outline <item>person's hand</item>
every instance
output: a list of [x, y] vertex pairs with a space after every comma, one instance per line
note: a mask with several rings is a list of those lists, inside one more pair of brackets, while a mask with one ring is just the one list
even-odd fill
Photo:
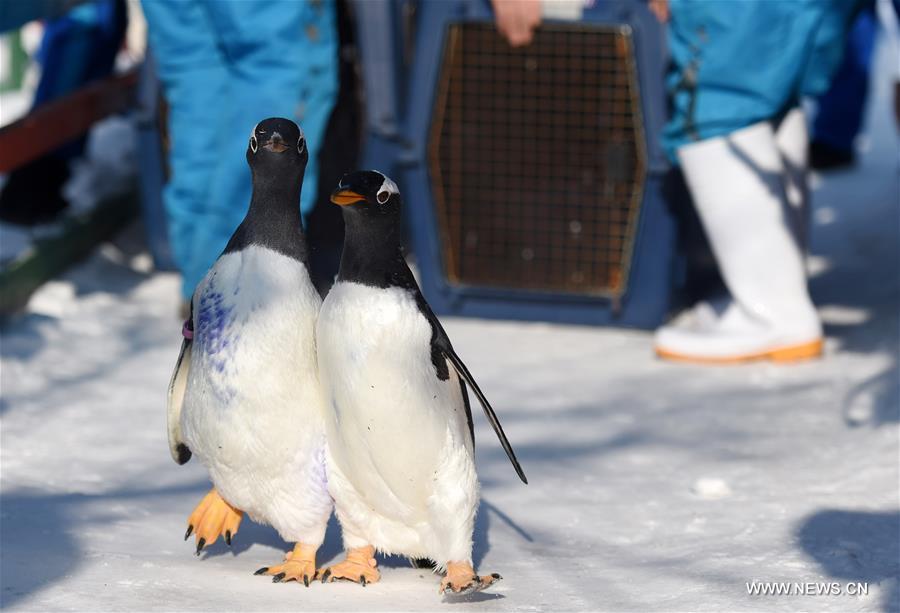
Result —
[[668, 22], [670, 15], [669, 3], [668, 0], [650, 0], [649, 7], [660, 22], [664, 24]]
[[533, 38], [534, 30], [541, 22], [541, 7], [540, 0], [491, 0], [498, 30], [513, 47], [523, 46], [529, 44]]

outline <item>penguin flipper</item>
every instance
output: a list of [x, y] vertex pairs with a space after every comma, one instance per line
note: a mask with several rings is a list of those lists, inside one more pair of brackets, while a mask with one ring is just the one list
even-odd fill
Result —
[[504, 432], [497, 416], [490, 404], [463, 362], [449, 344], [444, 350], [446, 357], [453, 365], [458, 375], [465, 381], [475, 394], [481, 405], [488, 421], [494, 430], [502, 446], [521, 481], [527, 485], [528, 481], [517, 459], [514, 451]]
[[461, 389], [473, 442], [474, 444], [474, 433], [468, 398], [463, 381], [471, 388], [479, 400], [487, 419], [494, 430], [504, 450], [522, 482], [528, 484], [527, 478], [517, 459], [514, 451], [503, 430], [498, 417], [473, 377], [453, 348], [448, 335], [423, 296], [410, 270], [404, 263], [401, 277], [395, 280], [395, 284], [407, 288], [412, 292], [420, 311], [430, 324], [432, 331], [431, 345], [432, 361], [439, 379], [446, 380], [449, 376], [446, 361], [451, 363], [461, 380]]
[[190, 460], [192, 453], [188, 447], [183, 441], [180, 423], [181, 414], [191, 361], [192, 339], [184, 338], [181, 348], [168, 388], [167, 401], [167, 419], [168, 439], [171, 455], [175, 462], [180, 465], [184, 464]]
[[466, 384], [462, 377], [458, 377], [459, 381], [461, 395], [463, 402], [467, 420], [467, 424], [469, 431], [471, 442], [474, 449], [474, 442], [475, 444], [474, 433], [474, 426], [470, 403], [466, 387]]

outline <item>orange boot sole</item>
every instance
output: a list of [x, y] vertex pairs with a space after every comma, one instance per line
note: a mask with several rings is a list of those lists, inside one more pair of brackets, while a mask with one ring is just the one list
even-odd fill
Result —
[[792, 363], [814, 359], [822, 356], [824, 343], [821, 338], [811, 342], [772, 349], [757, 353], [723, 357], [702, 357], [679, 353], [660, 348], [655, 349], [656, 355], [661, 358], [672, 361], [685, 362], [698, 364], [719, 365], [732, 365], [765, 360], [770, 360], [776, 363]]

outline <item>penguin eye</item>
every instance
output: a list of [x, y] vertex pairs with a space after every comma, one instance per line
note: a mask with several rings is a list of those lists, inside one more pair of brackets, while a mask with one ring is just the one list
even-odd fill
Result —
[[258, 141], [255, 135], [252, 135], [250, 138], [249, 145], [251, 150], [254, 154], [257, 152], [258, 148]]
[[377, 193], [376, 198], [379, 204], [385, 204], [388, 200], [391, 194], [386, 190], [382, 190]]
[[305, 140], [302, 136], [298, 141], [297, 147], [299, 155], [300, 154], [302, 154], [305, 150]]

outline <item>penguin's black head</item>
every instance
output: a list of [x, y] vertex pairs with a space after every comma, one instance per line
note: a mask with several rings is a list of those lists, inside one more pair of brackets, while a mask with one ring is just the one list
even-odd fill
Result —
[[298, 125], [289, 119], [281, 118], [268, 118], [258, 123], [253, 129], [250, 135], [246, 156], [249, 164], [255, 173], [259, 171], [276, 171], [280, 173], [290, 169], [299, 170], [301, 175], [304, 170], [308, 160], [308, 152], [303, 132]]
[[377, 171], [356, 171], [343, 176], [338, 186], [331, 194], [331, 201], [349, 210], [368, 215], [380, 215], [395, 216], [399, 214], [400, 208], [400, 195], [396, 184], [389, 178]]

